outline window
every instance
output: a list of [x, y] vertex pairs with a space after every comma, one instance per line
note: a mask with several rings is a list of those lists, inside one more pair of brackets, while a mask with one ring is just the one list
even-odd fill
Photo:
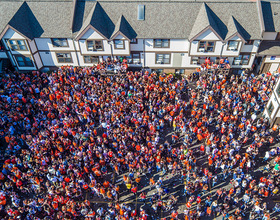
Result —
[[52, 39], [52, 43], [54, 47], [68, 47], [68, 42], [66, 38], [52, 38], [51, 41]]
[[168, 39], [154, 39], [154, 48], [169, 48], [170, 45], [169, 44], [170, 40]]
[[145, 5], [138, 5], [138, 20], [145, 20]]
[[199, 41], [199, 45], [198, 52], [214, 52], [215, 42], [213, 41]]
[[185, 69], [175, 69], [175, 73], [178, 74], [184, 74], [185, 73]]
[[126, 56], [127, 62], [130, 64], [140, 64], [141, 62], [140, 57], [140, 53], [132, 53], [130, 56]]
[[29, 56], [17, 55], [15, 55], [15, 58], [19, 67], [34, 67], [32, 60]]
[[27, 48], [25, 40], [8, 40], [10, 47], [11, 50], [16, 51], [27, 51]]
[[56, 53], [58, 61], [58, 63], [72, 63], [72, 58], [70, 53]]
[[156, 54], [156, 64], [170, 64], [170, 54]]
[[97, 51], [102, 51], [103, 49], [103, 45], [102, 40], [87, 40], [87, 50], [90, 51], [95, 51], [99, 50]]
[[199, 59], [199, 57], [192, 57], [191, 60], [191, 64], [196, 64], [194, 65], [200, 64]]
[[271, 115], [272, 111], [273, 113], [274, 107], [272, 102], [271, 102], [267, 110], [268, 110], [269, 115]]
[[239, 56], [234, 58], [233, 65], [248, 65], [249, 63], [250, 58], [250, 54], [240, 54]]
[[136, 38], [134, 38], [129, 42], [132, 44], [137, 44], [138, 42]]
[[238, 50], [239, 42], [240, 41], [228, 41], [228, 45], [227, 50], [233, 51], [237, 51]]
[[245, 42], [245, 45], [253, 45], [254, 41], [255, 40], [249, 40]]
[[84, 62], [86, 63], [90, 63], [97, 64], [99, 61], [99, 57], [97, 56], [84, 56]]
[[114, 48], [117, 49], [125, 49], [124, 42], [124, 40], [114, 40]]

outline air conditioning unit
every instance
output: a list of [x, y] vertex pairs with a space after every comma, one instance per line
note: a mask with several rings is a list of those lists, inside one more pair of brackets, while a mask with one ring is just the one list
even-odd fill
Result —
[[162, 64], [162, 61], [157, 61], [157, 64]]
[[193, 61], [192, 63], [195, 65], [199, 64], [198, 63], [198, 61]]
[[205, 52], [205, 48], [199, 48], [199, 52]]

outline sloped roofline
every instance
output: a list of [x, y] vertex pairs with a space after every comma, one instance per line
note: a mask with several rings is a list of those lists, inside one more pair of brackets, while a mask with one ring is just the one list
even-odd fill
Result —
[[79, 39], [91, 28], [92, 29], [102, 36], [104, 39], [109, 40], [109, 39], [100, 32], [90, 24], [89, 25], [73, 39], [77, 40], [81, 40]]
[[25, 38], [29, 41], [31, 41], [31, 39], [26, 36], [19, 31], [17, 30], [9, 24], [7, 24], [5, 28], [0, 35], [0, 39], [4, 38], [3, 37], [9, 29], [12, 29], [13, 30]]
[[191, 42], [197, 38], [199, 36], [206, 31], [210, 29], [213, 33], [214, 31], [214, 33], [223, 43], [223, 40], [219, 34], [215, 31], [213, 27], [210, 26], [212, 25], [209, 25], [193, 37], [190, 39], [188, 40]]
[[237, 32], [232, 35], [228, 37], [224, 40], [225, 42], [228, 41], [235, 36], [237, 36], [241, 39], [244, 44], [246, 41], [239, 32]]
[[114, 39], [116, 37], [120, 34], [121, 35], [126, 39], [129, 41], [131, 40], [124, 34], [119, 30], [120, 31], [118, 31], [113, 35], [109, 38], [112, 39]]

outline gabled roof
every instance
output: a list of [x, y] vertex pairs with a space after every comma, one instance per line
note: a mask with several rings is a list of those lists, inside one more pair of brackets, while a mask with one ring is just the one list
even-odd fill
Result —
[[[73, 0], [25, 0], [35, 18], [29, 19], [23, 17], [23, 21], [29, 22], [33, 19], [39, 23], [42, 28], [42, 38], [75, 38], [93, 23], [94, 16], [97, 15], [98, 24], [91, 26], [109, 39], [113, 32], [121, 16], [124, 15], [125, 19], [137, 34], [137, 38], [184, 39], [190, 39], [189, 36], [194, 36], [204, 29], [201, 24], [204, 19], [217, 34], [224, 40], [228, 32], [227, 25], [231, 16], [235, 18], [246, 31], [245, 40], [254, 39], [262, 39], [256, 2], [245, 0], [215, 0], [207, 1], [207, 5], [209, 9], [204, 9], [204, 18], [198, 14], [204, 5], [203, 0], [155, 0], [151, 1], [147, 0], [104, 0], [100, 1], [86, 0], [77, 0], [73, 26], [71, 30], [73, 15]], [[24, 2], [24, 0], [0, 0], [0, 35], [6, 28], [9, 22], [15, 15]], [[267, 22], [272, 17], [276, 32], [280, 30], [280, 2], [271, 2], [272, 15], [268, 16]], [[35, 36], [40, 36], [37, 32], [38, 28], [29, 28], [29, 25], [20, 22], [21, 28], [14, 24], [17, 28], [27, 32], [26, 34], [31, 38]], [[145, 5], [145, 20], [140, 22], [137, 18], [137, 8], [140, 3]], [[100, 9], [92, 11], [97, 3]], [[263, 11], [266, 17], [266, 6]], [[211, 11], [210, 16], [207, 15], [207, 11]], [[22, 16], [17, 15], [17, 19]], [[103, 13], [96, 13], [98, 11]]]
[[240, 38], [243, 40], [241, 41], [245, 41], [245, 36], [244, 38], [245, 34], [243, 33], [243, 29], [242, 27], [238, 22], [233, 16], [231, 16], [228, 23], [227, 28], [228, 28], [228, 32], [226, 36], [225, 40], [229, 40], [231, 38], [236, 35]]
[[76, 39], [79, 39], [81, 37], [85, 30], [86, 30], [90, 27], [92, 28], [104, 37], [104, 38], [109, 39], [113, 30], [114, 25], [104, 10], [99, 3], [100, 2], [96, 2], [93, 6], [91, 10], [83, 24], [83, 25], [81, 29], [78, 33], [76, 37]]
[[22, 4], [14, 15], [11, 19], [7, 24], [6, 27], [0, 36], [4, 35], [6, 30], [9, 28], [11, 28], [18, 32], [30, 40], [34, 39], [36, 37], [40, 37], [43, 32], [43, 30], [30, 8], [26, 2], [23, 2]]
[[190, 41], [194, 40], [197, 37], [206, 30], [210, 28], [217, 36], [221, 40], [223, 40], [220, 34], [220, 31], [216, 22], [213, 16], [214, 16], [214, 14], [212, 10], [210, 9], [206, 3], [203, 3], [199, 11], [196, 19], [193, 25], [192, 31], [191, 32], [189, 36]]
[[137, 34], [136, 33], [127, 21], [123, 15], [121, 15], [115, 26], [115, 29], [111, 36], [111, 39], [115, 38], [118, 34], [122, 34], [125, 37], [130, 40], [134, 38], [136, 38]]

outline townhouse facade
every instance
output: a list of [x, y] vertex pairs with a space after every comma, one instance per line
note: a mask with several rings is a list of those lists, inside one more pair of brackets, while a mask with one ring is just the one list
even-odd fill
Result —
[[[130, 0], [102, 0], [98, 1], [90, 0], [16, 0], [12, 1], [2, 0], [0, 4], [0, 40], [0, 65], [4, 66], [8, 61], [18, 71], [50, 69], [64, 65], [81, 66], [91, 66], [108, 58], [126, 58], [130, 68], [145, 68], [163, 70], [167, 72], [178, 72], [182, 73], [199, 67], [207, 58], [214, 62], [219, 62], [219, 58], [227, 58], [232, 68], [251, 68], [256, 64], [261, 71], [278, 69], [280, 61], [280, 53], [271, 54], [274, 63], [269, 66], [271, 47], [269, 52], [262, 50], [259, 54], [259, 49], [267, 47], [268, 41], [279, 47], [277, 43], [280, 26], [277, 15], [272, 10], [280, 9], [280, 3], [272, 1], [222, 0], [213, 0], [205, 2], [201, 0], [156, 0], [150, 1]], [[272, 19], [267, 15], [271, 13]]]

